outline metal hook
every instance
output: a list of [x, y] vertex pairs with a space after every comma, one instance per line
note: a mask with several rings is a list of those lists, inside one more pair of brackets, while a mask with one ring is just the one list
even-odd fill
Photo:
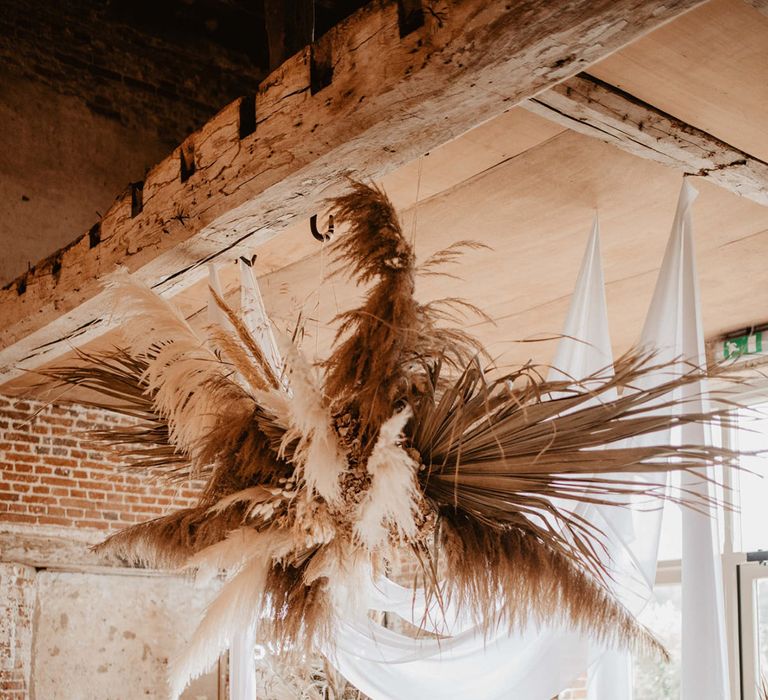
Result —
[[329, 216], [328, 230], [324, 233], [320, 232], [317, 227], [317, 214], [311, 216], [310, 221], [310, 226], [311, 232], [314, 238], [321, 242], [326, 242], [332, 238], [334, 231], [334, 222], [333, 215]]
[[241, 256], [240, 255], [239, 260], [246, 264], [249, 267], [253, 267], [254, 263], [257, 258], [257, 254], [253, 254], [249, 260], [246, 256]]

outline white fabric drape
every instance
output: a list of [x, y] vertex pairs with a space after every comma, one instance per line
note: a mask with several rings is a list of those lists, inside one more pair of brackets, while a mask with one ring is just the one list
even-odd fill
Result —
[[559, 342], [548, 378], [551, 381], [575, 379], [581, 380], [612, 365], [613, 359], [608, 320], [604, 278], [601, 259], [599, 221], [595, 216], [564, 326], [563, 335]]
[[256, 696], [255, 634], [255, 630], [252, 626], [244, 635], [236, 635], [232, 640], [229, 652], [229, 694], [230, 700], [255, 700]]
[[[684, 507], [682, 518], [682, 653], [681, 700], [718, 700], [729, 697], [728, 667], [724, 615], [721, 563], [716, 509], [704, 514]], [[679, 359], [678, 372], [686, 371], [685, 361], [701, 367], [706, 362], [698, 285], [693, 244], [692, 207], [698, 192], [685, 180], [680, 193], [676, 215], [644, 333], [644, 338], [659, 349], [662, 359]], [[706, 409], [705, 387], [690, 386], [683, 389], [682, 397], [686, 403], [685, 409], [695, 413]], [[680, 436], [682, 444], [709, 444], [711, 437], [703, 425], [684, 425]], [[681, 486], [706, 496], [710, 494], [710, 483], [703, 478], [710, 475], [684, 474]]]
[[[682, 569], [682, 655], [681, 700], [717, 700], [728, 697], [728, 674], [721, 569], [716, 512], [703, 513], [684, 507], [682, 516], [683, 538]], [[671, 232], [639, 344], [641, 348], [655, 349], [657, 361], [674, 363], [669, 371], [644, 378], [641, 388], [648, 388], [686, 370], [686, 361], [699, 366], [705, 363], [703, 333], [693, 243], [691, 208], [698, 193], [686, 180], [682, 186]], [[632, 520], [624, 523], [624, 534], [629, 560], [618, 563], [617, 569], [623, 574], [634, 568], [638, 585], [632, 599], [625, 602], [633, 612], [639, 613], [651, 593], [655, 579], [663, 509], [650, 511], [637, 509], [624, 511]], [[610, 652], [592, 669], [589, 700], [627, 700], [631, 698], [631, 664], [617, 652]], [[711, 439], [703, 425], [687, 425], [677, 435], [656, 433], [636, 440], [634, 444], [679, 441], [683, 444], [706, 444]], [[685, 409], [695, 413], [705, 410], [704, 387], [692, 385], [684, 389], [681, 397], [686, 401]], [[708, 496], [710, 483], [695, 474], [685, 474], [682, 479], [682, 487]], [[666, 482], [664, 475], [645, 475], [645, 479]]]
[[[613, 361], [600, 248], [599, 223], [596, 215], [569, 310], [550, 374], [549, 379], [582, 379], [611, 367]], [[610, 561], [616, 581], [614, 592], [629, 608], [639, 608], [647, 597], [632, 576], [634, 554], [628, 546], [634, 532], [631, 515], [626, 508], [588, 506], [581, 509], [582, 515], [600, 529], [605, 535], [607, 550], [606, 564]], [[606, 650], [593, 644], [589, 652], [588, 694], [589, 700], [630, 700], [632, 695], [631, 657], [627, 651]]]

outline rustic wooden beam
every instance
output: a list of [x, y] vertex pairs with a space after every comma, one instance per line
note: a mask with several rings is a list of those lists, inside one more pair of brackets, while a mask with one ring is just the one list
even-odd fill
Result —
[[744, 0], [749, 4], [763, 14], [768, 16], [768, 0]]
[[274, 70], [293, 54], [312, 41], [314, 29], [313, 6], [312, 0], [264, 0], [265, 26], [268, 38], [269, 58], [270, 69]]
[[768, 164], [616, 88], [583, 73], [567, 80], [527, 101], [524, 106], [531, 111], [578, 132], [597, 138], [638, 156], [679, 169], [688, 174], [706, 178], [726, 189], [764, 205], [768, 205]]
[[263, 82], [255, 98], [229, 105], [148, 174], [141, 188], [141, 207], [135, 207], [135, 186], [125, 193], [92, 230], [0, 291], [0, 376], [7, 381], [26, 367], [35, 367], [104, 332], [109, 325], [100, 278], [122, 264], [163, 294], [173, 295], [202, 278], [206, 261], [245, 254], [292, 223], [315, 212], [323, 196], [339, 186], [347, 175], [375, 179], [566, 78], [631, 41], [697, 5], [702, 0], [573, 0], [565, 5], [557, 0], [482, 0], [425, 0], [423, 14], [410, 12], [407, 22], [399, 14], [413, 3], [375, 0], [287, 61]]

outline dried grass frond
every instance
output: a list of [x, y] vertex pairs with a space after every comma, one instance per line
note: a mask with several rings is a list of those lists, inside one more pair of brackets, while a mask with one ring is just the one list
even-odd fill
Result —
[[259, 390], [276, 389], [280, 387], [279, 379], [275, 374], [269, 361], [261, 348], [241, 319], [217, 293], [213, 288], [208, 288], [218, 308], [225, 314], [235, 331], [238, 343], [224, 330], [216, 331], [216, 342], [248, 381], [252, 388]]
[[412, 245], [405, 239], [393, 206], [382, 190], [360, 183], [352, 183], [348, 193], [330, 201], [336, 223], [349, 226], [349, 231], [333, 244], [334, 259], [340, 268], [361, 284], [373, 282], [361, 307], [337, 316], [338, 330], [334, 349], [326, 364], [326, 393], [335, 399], [335, 411], [341, 415], [348, 414], [359, 423], [361, 450], [366, 456], [372, 447], [380, 427], [390, 416], [393, 408], [408, 401], [420, 379], [422, 365], [429, 365], [434, 357], [444, 354], [449, 345], [457, 357], [464, 359], [474, 353], [472, 342], [462, 331], [438, 330], [434, 307], [422, 306], [414, 299], [415, 259]]
[[252, 556], [233, 578], [227, 582], [207, 608], [201, 623], [179, 656], [171, 660], [170, 669], [171, 698], [174, 700], [180, 696], [188, 683], [210, 669], [229, 646], [235, 637], [246, 633], [250, 627], [258, 623], [264, 600], [264, 583], [269, 560], [265, 557]]
[[239, 527], [243, 518], [242, 513], [232, 509], [215, 515], [208, 514], [206, 509], [199, 506], [179, 510], [167, 515], [123, 529], [94, 547], [94, 551], [122, 560], [132, 565], [157, 569], [177, 569], [193, 554], [224, 539], [230, 531]]
[[275, 562], [267, 572], [265, 587], [269, 602], [270, 614], [262, 623], [262, 633], [273, 642], [274, 648], [287, 657], [297, 658], [310, 654], [315, 649], [331, 643], [333, 627], [333, 609], [329, 592], [329, 580], [325, 577], [316, 577], [308, 583], [306, 574], [314, 556], [321, 550], [316, 548], [302, 553], [297, 557]]
[[167, 421], [170, 440], [177, 448], [189, 456], [195, 467], [199, 466], [197, 456], [202, 443], [216, 423], [217, 409], [223, 402], [234, 399], [244, 392], [230, 377], [232, 371], [222, 364], [208, 345], [207, 339], [198, 336], [177, 308], [156, 294], [148, 287], [134, 280], [123, 270], [110, 277], [107, 288], [113, 307], [113, 315], [121, 322], [120, 329], [125, 341], [127, 353], [147, 363], [142, 378], [158, 415]]
[[476, 620], [488, 633], [500, 624], [512, 629], [523, 629], [529, 625], [562, 624], [595, 639], [601, 644], [634, 649], [668, 658], [666, 652], [650, 631], [638, 623], [632, 614], [619, 603], [606, 587], [589, 575], [573, 558], [525, 528], [507, 527], [501, 529], [489, 528], [468, 515], [449, 511], [442, 515], [441, 540], [447, 583], [444, 595], [460, 609], [470, 611]]
[[208, 465], [204, 472], [207, 480], [201, 499], [201, 506], [210, 507], [223, 497], [250, 487], [260, 485], [271, 487], [279, 485], [280, 481], [291, 476], [294, 467], [279, 453], [285, 431], [280, 425], [271, 420], [269, 415], [250, 399], [240, 402], [235, 401], [221, 404], [218, 409], [217, 421], [201, 444], [199, 456], [201, 462]]
[[298, 663], [287, 659], [283, 655], [272, 653], [266, 642], [262, 646], [263, 656], [257, 665], [257, 695], [267, 697], [271, 700], [366, 700], [366, 696], [354, 687], [319, 654], [314, 654], [300, 659]]
[[371, 485], [360, 504], [354, 527], [356, 537], [368, 550], [377, 551], [387, 540], [392, 529], [406, 542], [414, 540], [417, 534], [416, 515], [419, 511], [421, 496], [416, 477], [419, 466], [402, 445], [402, 430], [413, 414], [411, 408], [407, 408], [394, 415], [382, 425], [375, 445], [365, 466], [371, 477]]
[[292, 392], [291, 400], [287, 403], [289, 427], [283, 437], [280, 454], [284, 456], [289, 445], [293, 445], [292, 461], [297, 471], [298, 481], [306, 484], [311, 495], [317, 493], [328, 503], [336, 503], [340, 500], [341, 492], [340, 478], [348, 467], [346, 455], [334, 430], [330, 409], [324, 394], [321, 378], [316, 370], [292, 343], [285, 346], [284, 351], [286, 369]]
[[190, 459], [171, 442], [168, 422], [155, 409], [152, 394], [143, 378], [147, 370], [147, 362], [133, 357], [120, 347], [106, 352], [91, 352], [76, 350], [76, 359], [70, 364], [41, 369], [36, 372], [43, 377], [45, 385], [61, 388], [72, 387], [88, 390], [87, 398], [79, 399], [82, 405], [119, 414], [129, 419], [133, 424], [107, 429], [90, 430], [86, 433], [98, 447], [118, 448], [126, 468], [142, 470], [152, 475], [171, 481], [189, 480], [191, 469]]
[[421, 263], [416, 267], [416, 273], [421, 276], [435, 275], [455, 278], [455, 276], [440, 269], [448, 265], [454, 265], [459, 263], [465, 253], [470, 250], [492, 250], [489, 246], [478, 241], [468, 240], [461, 240], [453, 243], [444, 249], [438, 250]]

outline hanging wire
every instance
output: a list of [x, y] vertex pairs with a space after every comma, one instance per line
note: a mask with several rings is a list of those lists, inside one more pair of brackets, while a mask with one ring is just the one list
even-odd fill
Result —
[[318, 362], [319, 344], [320, 314], [321, 292], [325, 278], [326, 252], [326, 244], [328, 239], [324, 238], [321, 243], [320, 268], [320, 276], [317, 288], [317, 296], [315, 308], [315, 338], [314, 361]]
[[414, 206], [411, 236], [411, 245], [415, 246], [416, 231], [417, 227], [418, 207], [420, 199], [420, 191], [424, 156], [421, 156], [418, 162], [417, 175], [416, 196]]
[[312, 15], [311, 22], [311, 43], [314, 43], [316, 38], [316, 2], [317, 1], [313, 0], [311, 6]]

